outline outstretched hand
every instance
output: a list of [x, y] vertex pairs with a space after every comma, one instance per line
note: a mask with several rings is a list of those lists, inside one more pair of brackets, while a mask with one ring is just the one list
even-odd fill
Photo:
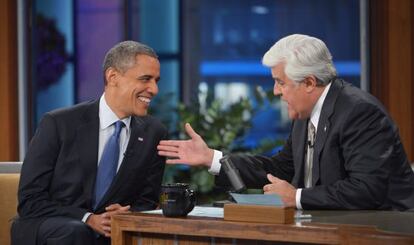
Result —
[[164, 156], [168, 158], [166, 162], [168, 164], [185, 164], [193, 166], [205, 166], [210, 167], [212, 160], [213, 160], [214, 150], [209, 148], [200, 135], [197, 134], [192, 128], [189, 123], [185, 123], [185, 128], [186, 132], [190, 138], [189, 140], [162, 140], [157, 147], [159, 155]]

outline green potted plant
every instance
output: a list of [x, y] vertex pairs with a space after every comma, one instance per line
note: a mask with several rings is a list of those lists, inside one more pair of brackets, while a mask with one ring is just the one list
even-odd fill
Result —
[[[188, 139], [184, 129], [184, 123], [188, 122], [199, 135], [201, 135], [208, 145], [212, 148], [226, 151], [227, 152], [249, 152], [253, 154], [257, 154], [269, 151], [282, 143], [282, 140], [268, 139], [264, 139], [260, 142], [259, 146], [253, 149], [246, 149], [242, 140], [245, 135], [251, 127], [251, 120], [255, 113], [260, 110], [265, 102], [270, 103], [276, 103], [274, 96], [271, 96], [271, 92], [264, 92], [260, 86], [255, 89], [255, 99], [258, 105], [254, 108], [250, 99], [246, 98], [242, 98], [236, 103], [224, 107], [221, 101], [217, 99], [213, 99], [211, 95], [207, 95], [202, 103], [197, 101], [188, 105], [180, 103], [176, 109], [178, 116], [178, 123], [176, 133], [171, 137], [178, 139]], [[164, 177], [164, 183], [183, 182], [190, 183], [191, 187], [196, 190], [198, 203], [209, 203], [215, 200], [224, 199], [226, 196], [224, 191], [214, 187], [214, 176], [208, 173], [206, 167], [189, 167], [181, 165], [167, 165]]]

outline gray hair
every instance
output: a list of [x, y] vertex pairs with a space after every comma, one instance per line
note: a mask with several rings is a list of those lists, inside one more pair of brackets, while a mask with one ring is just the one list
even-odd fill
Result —
[[147, 55], [155, 58], [159, 58], [158, 57], [154, 50], [150, 47], [144, 44], [134, 41], [124, 41], [117, 44], [108, 51], [105, 56], [103, 64], [104, 81], [106, 86], [107, 80], [106, 82], [105, 73], [107, 69], [111, 67], [114, 68], [122, 73], [126, 72], [130, 68], [136, 63], [136, 55]]
[[311, 75], [314, 75], [317, 79], [317, 84], [323, 86], [328, 84], [332, 78], [336, 77], [336, 70], [332, 61], [332, 56], [324, 42], [319, 39], [310, 36], [298, 34], [293, 34], [281, 39], [272, 46], [265, 54], [262, 60], [262, 64], [268, 67], [273, 67], [281, 63], [285, 63], [285, 69], [284, 71], [288, 78], [296, 82], [300, 82]]

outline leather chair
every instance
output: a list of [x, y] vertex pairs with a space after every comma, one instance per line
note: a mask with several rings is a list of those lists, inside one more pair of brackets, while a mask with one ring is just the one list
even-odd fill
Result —
[[0, 244], [5, 245], [10, 244], [10, 233], [11, 221], [13, 217], [17, 214], [17, 193], [20, 175], [20, 171], [22, 163], [20, 162], [0, 162]]

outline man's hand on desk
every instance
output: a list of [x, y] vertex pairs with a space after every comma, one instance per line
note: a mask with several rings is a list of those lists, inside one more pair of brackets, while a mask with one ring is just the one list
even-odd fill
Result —
[[186, 123], [185, 126], [186, 133], [192, 138], [188, 140], [161, 140], [157, 147], [159, 155], [164, 156], [169, 158], [166, 161], [167, 164], [186, 164], [192, 166], [203, 166], [210, 167], [213, 159], [214, 154], [214, 150], [209, 148], [201, 136], [194, 131], [189, 123]]
[[271, 184], [268, 184], [263, 187], [264, 194], [278, 194], [282, 199], [282, 200], [287, 207], [296, 207], [296, 189], [291, 184], [284, 180], [282, 180], [270, 174], [267, 174], [267, 177]]
[[118, 204], [111, 204], [105, 208], [106, 212], [109, 213], [110, 216], [117, 214], [125, 213], [129, 213], [130, 207], [130, 205], [124, 206], [122, 206]]
[[124, 213], [128, 213], [130, 208], [130, 206], [122, 206], [118, 204], [113, 204], [105, 208], [106, 212], [101, 214], [93, 214], [89, 216], [86, 222], [91, 228], [100, 234], [104, 235], [106, 237], [110, 237], [111, 235], [111, 219], [112, 215]]

